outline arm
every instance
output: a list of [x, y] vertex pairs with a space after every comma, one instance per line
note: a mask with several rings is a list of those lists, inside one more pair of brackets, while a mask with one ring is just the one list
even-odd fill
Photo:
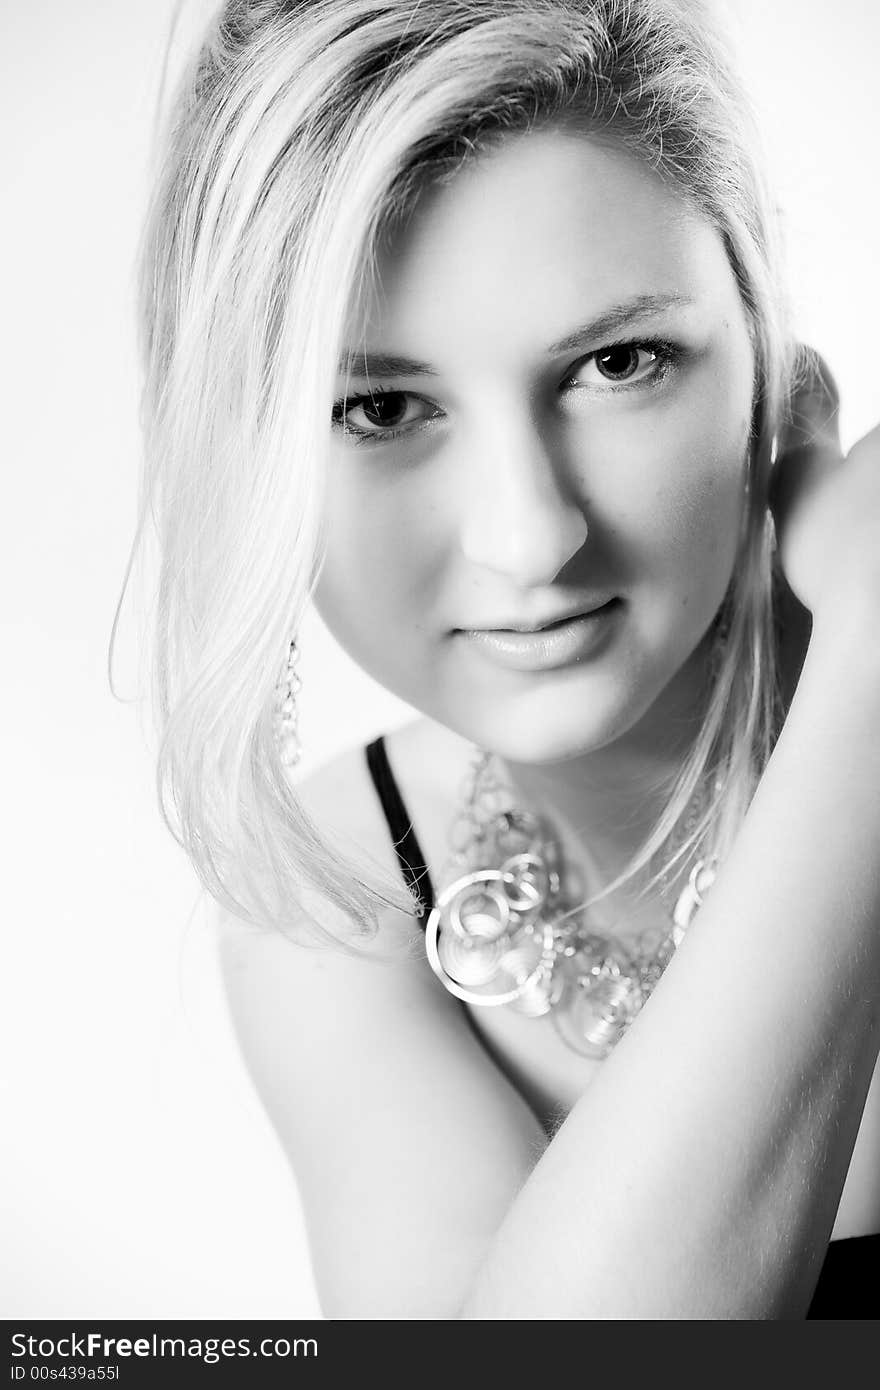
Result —
[[[331, 1318], [380, 1319], [451, 1319], [476, 1276], [502, 1219], [545, 1146], [543, 1131], [526, 1104], [495, 1068], [466, 1026], [456, 1002], [439, 987], [425, 959], [392, 964], [352, 958], [337, 950], [317, 950], [294, 944], [276, 932], [257, 935], [226, 915], [220, 919], [219, 943], [225, 986], [236, 1031], [248, 1069], [295, 1172], [307, 1222], [314, 1272], [322, 1309]], [[306, 794], [321, 790], [320, 774]], [[411, 936], [413, 923], [401, 920]]]
[[[378, 961], [369, 945], [360, 956], [293, 942], [276, 930], [259, 931], [220, 911], [217, 938], [226, 993], [244, 1060], [298, 1180], [321, 1307], [328, 1317], [364, 1319], [451, 1319], [474, 1279], [500, 1223], [548, 1141], [533, 1113], [476, 1041], [457, 1002], [436, 983], [411, 918], [390, 909], [382, 914]], [[356, 863], [363, 855], [396, 876], [399, 872], [360, 748], [339, 757], [298, 784], [297, 793], [311, 816]], [[316, 901], [312, 913], [343, 937], [351, 926]]]
[[877, 723], [880, 706], [880, 651], [862, 656], [860, 633], [816, 631], [790, 715], [733, 854], [651, 1003], [579, 1101], [507, 1215], [462, 1313], [470, 1317], [690, 1318], [803, 1316], [825, 1251], [880, 1043], [877, 1001], [880, 982], [880, 813]]

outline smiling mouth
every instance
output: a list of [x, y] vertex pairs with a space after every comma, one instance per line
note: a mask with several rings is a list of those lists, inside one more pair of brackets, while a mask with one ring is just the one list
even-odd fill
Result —
[[615, 595], [603, 602], [588, 603], [579, 608], [575, 608], [557, 617], [531, 623], [505, 622], [496, 622], [489, 625], [475, 625], [469, 628], [456, 628], [456, 632], [486, 632], [532, 634], [553, 630], [574, 621], [597, 614], [619, 601]]
[[600, 606], [577, 615], [553, 621], [542, 627], [526, 629], [505, 628], [457, 630], [457, 635], [493, 662], [514, 670], [533, 671], [563, 667], [582, 662], [602, 649], [616, 626], [623, 604], [616, 596]]

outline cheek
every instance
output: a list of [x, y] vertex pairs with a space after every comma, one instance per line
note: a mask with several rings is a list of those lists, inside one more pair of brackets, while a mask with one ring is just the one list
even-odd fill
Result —
[[695, 403], [652, 416], [650, 428], [644, 427], [626, 441], [618, 457], [614, 496], [609, 498], [608, 521], [619, 544], [621, 560], [651, 606], [690, 608], [695, 622], [709, 621], [723, 598], [733, 570], [744, 515], [749, 431], [748, 407], [734, 411], [715, 401], [716, 410]]
[[402, 478], [390, 478], [384, 469], [358, 457], [335, 457], [331, 459], [326, 492], [326, 547], [314, 602], [324, 622], [355, 659], [361, 660], [389, 645], [398, 647], [417, 631], [431, 610], [439, 563], [430, 546], [436, 529], [431, 526], [430, 507], [417, 506], [415, 492]]
[[725, 590], [730, 578], [739, 542], [745, 502], [745, 443], [737, 440], [727, 452], [702, 454], [681, 460], [682, 468], [657, 497], [658, 524], [653, 531], [657, 560], [677, 586], [696, 596], [707, 584], [710, 591]]

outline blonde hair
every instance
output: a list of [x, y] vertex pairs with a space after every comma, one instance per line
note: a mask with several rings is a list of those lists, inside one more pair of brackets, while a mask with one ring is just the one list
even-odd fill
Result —
[[709, 842], [722, 855], [736, 833], [772, 745], [777, 720], [771, 595], [772, 537], [765, 507], [773, 439], [784, 409], [791, 363], [779, 284], [771, 211], [754, 156], [750, 115], [701, 4], [678, 0], [227, 0], [179, 85], [163, 142], [163, 159], [144, 236], [141, 278], [145, 453], [143, 516], [154, 524], [161, 559], [155, 625], [155, 700], [161, 734], [158, 774], [163, 812], [209, 890], [238, 916], [284, 928], [301, 920], [311, 891], [340, 913], [349, 931], [316, 930], [340, 939], [374, 931], [379, 903], [414, 910], [407, 891], [353, 869], [310, 821], [278, 759], [272, 731], [273, 686], [320, 570], [322, 547], [322, 461], [345, 315], [366, 281], [380, 233], [430, 179], [443, 178], [488, 142], [554, 119], [574, 119], [625, 144], [702, 211], [722, 236], [750, 324], [756, 364], [748, 513], [732, 587], [718, 621], [726, 633], [703, 728], [635, 871], [672, 847], [695, 789], [710, 775], [714, 794], [676, 852]]

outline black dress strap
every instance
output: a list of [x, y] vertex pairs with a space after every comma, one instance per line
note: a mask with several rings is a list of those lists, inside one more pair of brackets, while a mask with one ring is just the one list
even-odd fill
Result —
[[426, 861], [388, 760], [384, 737], [380, 736], [365, 747], [367, 765], [383, 809], [395, 851], [406, 883], [418, 894], [423, 905], [418, 919], [424, 930], [428, 916], [434, 905], [434, 891]]
[[806, 1318], [810, 1320], [875, 1320], [880, 1318], [880, 1233], [836, 1240], [830, 1243]]

